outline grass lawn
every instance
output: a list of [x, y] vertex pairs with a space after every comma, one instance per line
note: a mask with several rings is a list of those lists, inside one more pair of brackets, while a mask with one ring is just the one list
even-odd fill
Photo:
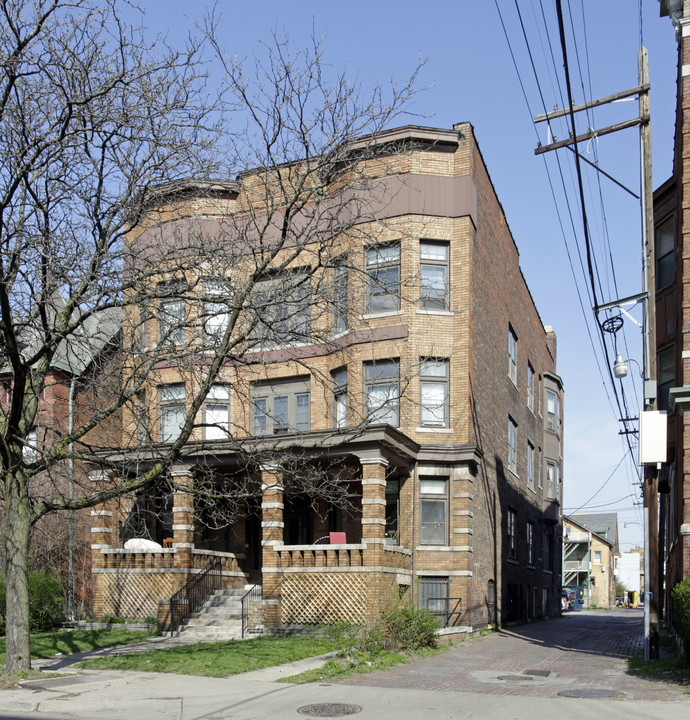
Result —
[[[67, 654], [141, 641], [148, 637], [146, 633], [122, 629], [109, 630], [85, 630], [63, 631], [31, 634], [31, 658], [48, 658], [58, 653]], [[5, 645], [6, 641], [3, 636], [0, 640], [0, 665], [4, 666], [6, 661], [5, 654]]]
[[148, 651], [132, 655], [98, 658], [80, 663], [80, 667], [91, 669], [111, 669], [174, 673], [215, 677], [222, 677], [302, 659], [337, 650], [339, 642], [324, 638], [298, 637], [258, 637], [250, 640], [207, 643]]

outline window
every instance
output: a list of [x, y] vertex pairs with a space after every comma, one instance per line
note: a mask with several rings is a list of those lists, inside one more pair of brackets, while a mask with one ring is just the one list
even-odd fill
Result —
[[210, 389], [205, 401], [204, 412], [204, 436], [206, 440], [224, 439], [228, 439], [229, 421], [229, 390], [227, 386], [221, 385], [213, 385]]
[[252, 387], [253, 425], [253, 434], [257, 436], [278, 435], [293, 432], [306, 432], [310, 430], [310, 392], [308, 379], [291, 379], [287, 381], [275, 381], [264, 383], [258, 383]]
[[550, 499], [556, 499], [556, 466], [552, 463], [547, 463], [547, 480], [546, 484], [547, 498]]
[[535, 373], [532, 365], [528, 362], [527, 373], [527, 406], [533, 413], [535, 409], [534, 403], [535, 393]]
[[204, 314], [205, 321], [204, 326], [205, 332], [208, 338], [216, 341], [221, 338], [225, 331], [229, 320], [227, 307], [222, 300], [226, 291], [222, 284], [216, 281], [206, 281], [204, 289], [205, 291]]
[[35, 429], [30, 431], [25, 437], [22, 452], [23, 459], [25, 463], [31, 463], [36, 461], [38, 456], [37, 439], [37, 432]]
[[158, 317], [159, 333], [159, 341], [174, 344], [183, 344], [186, 337], [186, 319], [184, 295], [186, 286], [182, 283], [176, 282], [160, 286], [159, 290], [162, 296], [159, 302], [159, 313]]
[[370, 424], [389, 424], [395, 427], [399, 426], [399, 360], [380, 360], [365, 364], [365, 374], [366, 410]]
[[421, 520], [420, 541], [422, 545], [448, 545], [447, 530], [447, 489], [448, 483], [446, 478], [420, 478], [421, 512]]
[[517, 386], [517, 337], [511, 325], [509, 326], [508, 341], [508, 374], [513, 383]]
[[594, 562], [598, 564], [601, 564], [602, 560], [601, 553], [601, 551], [594, 551]]
[[186, 415], [186, 398], [185, 387], [182, 383], [178, 385], [171, 385], [160, 388], [159, 395], [160, 442], [171, 442], [175, 440], [179, 434], [184, 424]]
[[675, 273], [675, 259], [674, 216], [670, 216], [655, 228], [656, 285], [657, 291], [674, 281]]
[[253, 296], [254, 326], [251, 337], [260, 345], [284, 344], [309, 341], [311, 326], [311, 294], [310, 273], [303, 271], [287, 272], [257, 281]]
[[448, 577], [420, 577], [419, 594], [419, 603], [421, 609], [426, 609], [435, 614], [441, 616], [445, 621], [445, 615], [447, 611], [448, 597]]
[[528, 488], [534, 489], [535, 483], [535, 449], [533, 445], [528, 440], [527, 447], [527, 484]]
[[400, 246], [395, 244], [377, 246], [366, 250], [366, 271], [368, 275], [368, 294], [367, 313], [377, 313], [395, 311], [400, 308]]
[[386, 509], [386, 524], [385, 528], [387, 544], [400, 545], [398, 532], [400, 485], [398, 480], [392, 480], [388, 479], [386, 483], [385, 495]]
[[429, 241], [423, 240], [420, 244], [421, 291], [420, 295], [421, 307], [426, 310], [447, 310], [449, 306], [448, 278], [449, 262], [449, 243]]
[[333, 402], [334, 424], [336, 428], [346, 428], [348, 424], [348, 376], [347, 367], [335, 370], [331, 373], [333, 385]]
[[551, 392], [547, 392], [547, 428], [550, 430], [557, 431], [559, 426], [560, 405], [558, 396]]
[[543, 534], [543, 544], [544, 566], [545, 570], [549, 571], [553, 571], [553, 530], [550, 528], [545, 528]]
[[422, 426], [441, 427], [448, 427], [449, 423], [449, 361], [440, 359], [421, 359], [420, 368], [421, 422]]
[[337, 260], [334, 266], [333, 329], [335, 333], [345, 332], [348, 327], [348, 275], [347, 256]]
[[669, 389], [675, 385], [675, 346], [669, 346], [659, 351], [657, 355], [657, 408], [660, 410], [669, 410]]
[[528, 565], [534, 565], [535, 559], [534, 536], [534, 523], [529, 521], [528, 520], [526, 527], [527, 561]]
[[508, 422], [508, 433], [507, 456], [507, 466], [513, 473], [517, 474], [517, 425], [513, 419], [509, 415]]
[[517, 540], [516, 533], [517, 515], [516, 511], [512, 509], [508, 509], [507, 518], [507, 557], [511, 560], [517, 560]]
[[136, 435], [138, 445], [146, 445], [148, 442], [148, 434], [149, 430], [148, 425], [148, 415], [146, 403], [146, 390], [140, 390], [135, 397], [135, 409]]

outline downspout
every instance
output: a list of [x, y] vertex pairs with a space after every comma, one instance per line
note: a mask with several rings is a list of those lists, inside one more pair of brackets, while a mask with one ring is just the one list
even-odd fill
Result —
[[[69, 513], [69, 540], [68, 563], [68, 618], [74, 619], [74, 510], [70, 508]], [[76, 384], [74, 376], [71, 380], [70, 387], [68, 405], [68, 433], [71, 437], [74, 427], [74, 400]], [[75, 473], [73, 453], [73, 442], [70, 442], [69, 447], [70, 451], [69, 466], [69, 488], [68, 495], [70, 502], [74, 499], [74, 487]]]
[[412, 491], [413, 495], [412, 502], [412, 554], [411, 558], [412, 586], [412, 603], [413, 607], [417, 608], [417, 594], [416, 557], [417, 531], [417, 495], [418, 491], [417, 474], [418, 470], [417, 463], [415, 461], [412, 474]]

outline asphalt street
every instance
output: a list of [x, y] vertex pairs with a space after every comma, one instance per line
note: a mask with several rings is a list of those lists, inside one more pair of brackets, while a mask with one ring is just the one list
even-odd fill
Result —
[[[280, 678], [318, 664], [314, 659], [221, 679], [150, 673], [91, 671], [28, 682], [18, 689], [0, 691], [0, 718], [118, 720], [246, 720], [260, 718], [338, 717], [416, 719], [517, 718], [580, 716], [589, 712], [615, 720], [633, 716], [664, 720], [686, 719], [690, 714], [690, 696], [674, 685], [632, 677], [626, 673], [625, 658], [642, 646], [642, 614], [637, 610], [573, 612], [561, 619], [514, 627], [456, 645], [444, 653], [383, 672], [360, 675], [339, 683], [286, 684], [275, 682]], [[69, 671], [70, 657], [43, 663], [46, 668], [58, 664], [62, 672]]]

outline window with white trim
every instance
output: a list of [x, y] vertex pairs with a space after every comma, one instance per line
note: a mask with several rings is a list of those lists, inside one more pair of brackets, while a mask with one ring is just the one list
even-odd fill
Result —
[[297, 432], [306, 432], [310, 430], [310, 384], [308, 378], [291, 378], [289, 379], [258, 383], [252, 386], [251, 395], [253, 414], [253, 432], [254, 436], [278, 435]]
[[228, 324], [229, 318], [227, 305], [222, 300], [227, 290], [222, 282], [207, 280], [204, 284], [204, 291], [205, 295], [204, 306], [204, 329], [207, 337], [212, 340], [218, 341], [224, 333]]
[[227, 439], [229, 430], [229, 388], [224, 385], [213, 385], [210, 389], [205, 401], [204, 408], [204, 437], [206, 440]]
[[367, 312], [372, 314], [400, 310], [400, 247], [398, 243], [370, 247], [366, 251], [366, 271], [368, 276], [367, 301]]
[[24, 462], [29, 463], [36, 462], [38, 454], [37, 437], [37, 431], [34, 429], [29, 431], [24, 440], [24, 444], [22, 450], [22, 454]]
[[531, 442], [528, 441], [527, 446], [527, 485], [529, 489], [534, 489], [535, 483], [535, 449]]
[[508, 435], [507, 450], [507, 466], [513, 473], [517, 474], [517, 423], [509, 415], [508, 420], [507, 431]]
[[534, 412], [535, 408], [534, 402], [535, 396], [535, 372], [531, 364], [528, 362], [527, 371], [527, 408]]
[[260, 280], [256, 283], [252, 298], [252, 309], [254, 313], [254, 327], [251, 334], [256, 343], [263, 346], [291, 344], [301, 342], [308, 342], [311, 338], [311, 292], [310, 271], [300, 269], [271, 276]]
[[395, 359], [381, 360], [365, 363], [365, 384], [366, 410], [369, 424], [387, 424], [397, 427], [399, 423], [399, 360]]
[[331, 374], [333, 386], [333, 418], [335, 427], [340, 429], [348, 427], [348, 372], [346, 366], [333, 371]]
[[558, 431], [560, 420], [559, 416], [560, 412], [560, 402], [558, 396], [554, 393], [547, 391], [547, 429], [554, 431]]
[[508, 371], [509, 377], [513, 383], [517, 386], [517, 337], [511, 325], [509, 326], [508, 339]]
[[534, 565], [535, 559], [535, 548], [534, 544], [535, 532], [535, 527], [533, 522], [528, 521], [526, 527], [526, 535], [527, 557], [527, 565]]
[[178, 344], [184, 343], [186, 338], [186, 315], [184, 294], [186, 289], [185, 283], [180, 282], [163, 283], [159, 288], [160, 294], [158, 316], [159, 341], [163, 343]]
[[420, 362], [420, 417], [421, 425], [427, 427], [448, 427], [449, 423], [449, 361], [445, 359], [422, 358]]
[[548, 499], [556, 499], [557, 469], [555, 463], [547, 463], [546, 492]]
[[420, 275], [421, 279], [420, 298], [421, 308], [427, 310], [448, 310], [449, 306], [449, 244], [445, 242], [422, 240], [420, 244]]
[[517, 519], [517, 515], [516, 511], [509, 507], [507, 514], [507, 530], [506, 534], [507, 540], [507, 557], [511, 560], [517, 560], [517, 538], [516, 533]]
[[348, 322], [349, 310], [348, 305], [349, 301], [348, 280], [348, 260], [347, 256], [343, 256], [335, 262], [333, 270], [333, 331], [336, 333], [345, 332], [348, 328]]
[[430, 477], [420, 477], [421, 518], [420, 539], [421, 545], [448, 545], [447, 521], [448, 513], [448, 478]]
[[164, 386], [159, 389], [159, 436], [161, 442], [173, 442], [178, 436], [184, 424], [186, 415], [186, 392], [184, 384], [175, 384], [173, 385]]

